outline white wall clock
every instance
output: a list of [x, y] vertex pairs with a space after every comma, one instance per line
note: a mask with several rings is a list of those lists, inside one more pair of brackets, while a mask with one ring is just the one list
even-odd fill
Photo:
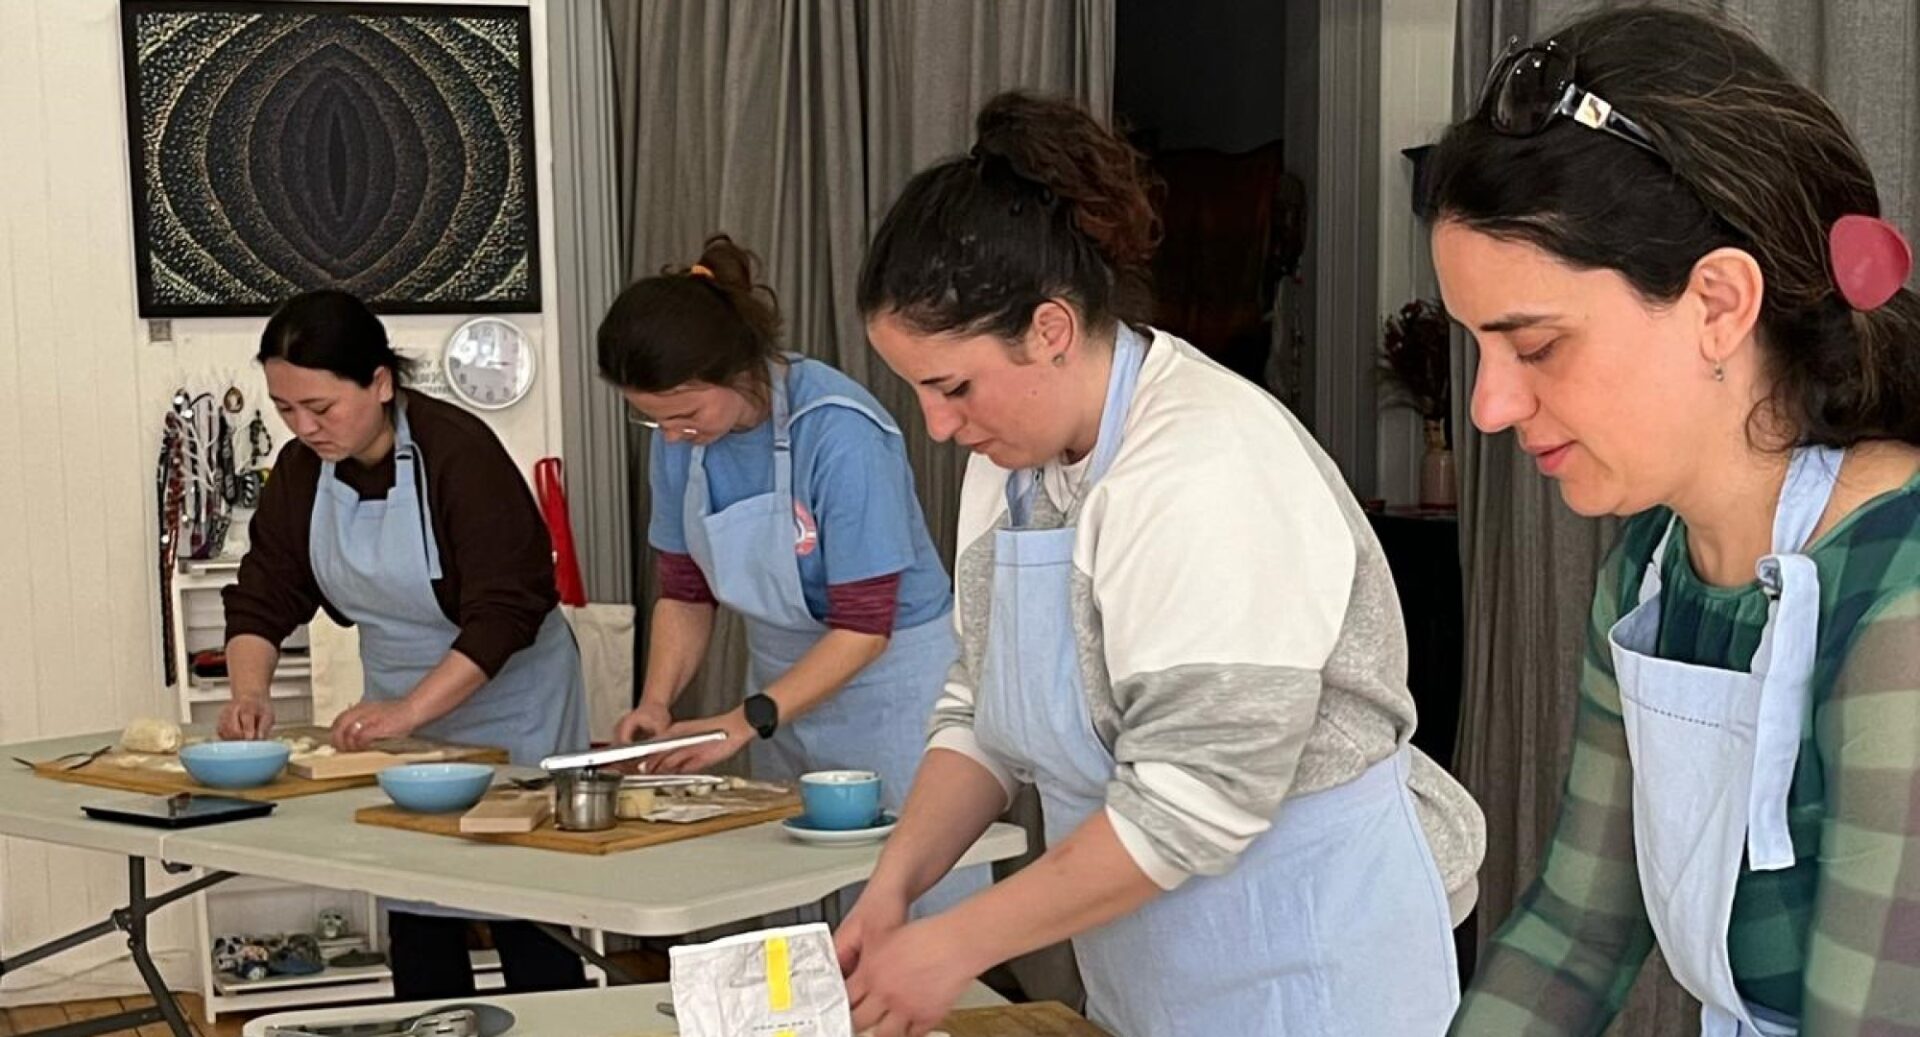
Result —
[[459, 400], [473, 407], [486, 410], [502, 409], [521, 401], [531, 389], [537, 372], [537, 357], [524, 332], [514, 323], [498, 317], [478, 317], [463, 324], [452, 333], [443, 352], [443, 366], [449, 388]]

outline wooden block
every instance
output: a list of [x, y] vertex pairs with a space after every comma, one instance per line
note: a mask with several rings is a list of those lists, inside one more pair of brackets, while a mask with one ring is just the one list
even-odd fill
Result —
[[463, 834], [512, 834], [529, 833], [540, 827], [552, 815], [553, 803], [550, 789], [513, 792], [484, 800], [466, 812], [459, 820], [459, 831]]

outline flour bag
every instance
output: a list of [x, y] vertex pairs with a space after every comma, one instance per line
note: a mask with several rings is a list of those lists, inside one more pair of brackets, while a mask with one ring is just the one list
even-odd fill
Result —
[[829, 930], [822, 923], [772, 929], [735, 936], [702, 945], [672, 947], [670, 957], [673, 1003], [680, 1037], [853, 1037], [847, 995]]

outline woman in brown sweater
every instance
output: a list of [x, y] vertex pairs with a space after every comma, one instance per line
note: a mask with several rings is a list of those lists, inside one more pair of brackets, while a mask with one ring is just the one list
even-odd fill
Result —
[[[476, 416], [402, 388], [408, 362], [393, 352], [381, 323], [361, 301], [346, 293], [322, 290], [290, 299], [269, 320], [258, 349], [272, 402], [297, 440], [283, 448], [262, 496], [237, 582], [225, 591], [227, 655], [233, 697], [218, 721], [222, 738], [264, 738], [274, 723], [268, 689], [282, 640], [322, 608], [336, 623], [358, 626], [365, 697], [334, 720], [331, 740], [340, 750], [361, 750], [378, 740], [417, 734], [450, 742], [504, 747], [517, 765], [588, 745], [578, 647], [557, 608], [550, 540], [526, 484], [498, 438]], [[466, 920], [431, 905], [393, 905], [390, 930], [395, 992], [402, 999], [465, 996], [474, 991], [464, 936]], [[578, 959], [526, 922], [493, 922], [509, 990], [576, 987], [582, 980]]]

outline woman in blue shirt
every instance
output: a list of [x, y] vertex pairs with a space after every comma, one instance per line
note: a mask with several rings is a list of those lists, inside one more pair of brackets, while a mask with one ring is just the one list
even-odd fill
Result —
[[[754, 257], [722, 234], [709, 240], [697, 264], [631, 284], [618, 298], [597, 332], [601, 375], [620, 387], [637, 421], [657, 430], [649, 450], [652, 505], [649, 531], [662, 591], [653, 611], [639, 703], [616, 728], [621, 741], [719, 729], [727, 739], [664, 756], [651, 766], [657, 772], [704, 771], [749, 746], [755, 776], [786, 780], [813, 769], [864, 769], [880, 773], [886, 808], [898, 814], [917, 768], [931, 711], [957, 650], [950, 619], [952, 586], [925, 526], [898, 425], [865, 388], [827, 364], [778, 350], [779, 319], [770, 290], [754, 283]], [[673, 723], [669, 710], [704, 658], [719, 603], [745, 618], [751, 659], [744, 702], [725, 714]], [[942, 903], [984, 884], [982, 877], [942, 885]]]

